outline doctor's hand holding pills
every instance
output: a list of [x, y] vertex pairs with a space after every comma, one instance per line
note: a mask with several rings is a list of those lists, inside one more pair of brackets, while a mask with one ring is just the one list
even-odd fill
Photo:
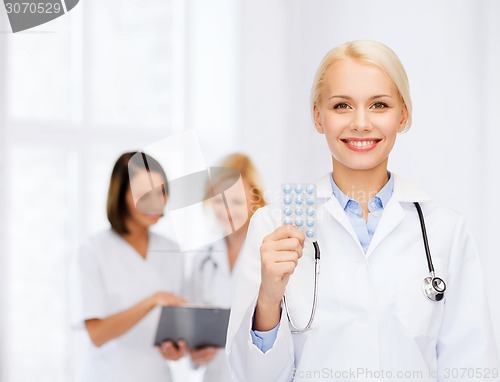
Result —
[[257, 302], [253, 327], [257, 331], [266, 331], [270, 330], [276, 326], [280, 319], [280, 304], [285, 292], [285, 289], [290, 277], [294, 271], [302, 254], [304, 243], [304, 234], [298, 229], [291, 225], [283, 225], [264, 238], [260, 249], [261, 257], [261, 275], [262, 279]]

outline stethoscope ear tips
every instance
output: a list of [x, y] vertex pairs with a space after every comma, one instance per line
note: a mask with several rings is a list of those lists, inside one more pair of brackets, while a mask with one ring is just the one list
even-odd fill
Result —
[[446, 284], [441, 278], [437, 277], [429, 277], [424, 278], [422, 285], [422, 289], [424, 293], [430, 300], [435, 301], [441, 301], [444, 297], [444, 293], [446, 289]]

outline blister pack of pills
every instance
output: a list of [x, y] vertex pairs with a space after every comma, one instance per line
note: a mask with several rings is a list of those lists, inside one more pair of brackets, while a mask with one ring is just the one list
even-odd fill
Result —
[[284, 225], [288, 224], [293, 225], [302, 231], [306, 237], [314, 241], [316, 237], [316, 186], [312, 184], [288, 183], [282, 185], [282, 201], [281, 205], [282, 217], [282, 222]]

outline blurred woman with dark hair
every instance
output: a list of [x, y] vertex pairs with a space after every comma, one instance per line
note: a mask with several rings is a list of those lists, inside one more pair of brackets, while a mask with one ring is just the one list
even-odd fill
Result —
[[176, 244], [149, 230], [163, 215], [163, 210], [168, 198], [168, 185], [167, 178], [160, 164], [148, 155], [138, 151], [122, 154], [115, 164], [111, 176], [107, 204], [107, 214], [111, 227], [92, 238], [82, 246], [72, 266], [73, 298], [74, 307], [72, 320], [75, 327], [85, 328], [91, 341], [84, 364], [82, 380], [90, 382], [106, 381], [135, 382], [139, 381], [158, 382], [167, 382], [172, 380], [168, 364], [164, 358], [177, 359], [181, 356], [179, 350], [170, 343], [163, 344], [161, 353], [153, 345], [154, 336], [159, 317], [159, 306], [183, 304], [185, 300], [181, 297], [183, 281], [183, 260]]

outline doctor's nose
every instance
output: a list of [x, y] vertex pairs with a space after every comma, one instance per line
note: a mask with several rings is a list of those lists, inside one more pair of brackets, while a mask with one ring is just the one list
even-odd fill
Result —
[[351, 130], [361, 132], [366, 131], [370, 131], [372, 128], [371, 122], [368, 115], [366, 111], [362, 110], [359, 110], [354, 113], [353, 118], [351, 122]]

